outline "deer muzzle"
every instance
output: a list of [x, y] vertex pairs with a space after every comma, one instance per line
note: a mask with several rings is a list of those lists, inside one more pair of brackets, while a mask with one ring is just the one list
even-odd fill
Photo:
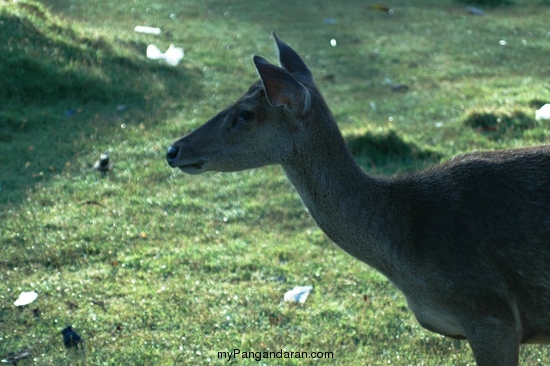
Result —
[[180, 148], [176, 146], [170, 146], [167, 151], [167, 163], [173, 168], [178, 168], [184, 172], [190, 174], [201, 174], [204, 170], [204, 160], [198, 159], [187, 159], [180, 157]]

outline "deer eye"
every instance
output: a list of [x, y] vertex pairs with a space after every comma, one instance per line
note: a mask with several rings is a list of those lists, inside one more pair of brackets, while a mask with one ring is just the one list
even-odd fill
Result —
[[238, 118], [238, 121], [246, 122], [251, 121], [254, 117], [254, 113], [250, 111], [245, 110], [241, 110], [238, 115], [237, 120]]

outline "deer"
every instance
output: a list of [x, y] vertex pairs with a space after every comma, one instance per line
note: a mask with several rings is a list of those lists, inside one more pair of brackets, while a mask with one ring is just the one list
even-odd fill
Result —
[[390, 176], [370, 176], [356, 163], [328, 106], [315, 83], [312, 73], [298, 53], [272, 33], [278, 50], [279, 67], [258, 56], [252, 57], [259, 78], [242, 97], [192, 132], [173, 143], [167, 150], [168, 165], [189, 174], [200, 174], [208, 171], [231, 172], [271, 165], [280, 165], [315, 222], [328, 237], [343, 250], [381, 273], [403, 293], [408, 306], [421, 326], [435, 333], [468, 341], [478, 366], [512, 366], [518, 364], [521, 343], [550, 343], [550, 145], [501, 150], [470, 152], [422, 170]]

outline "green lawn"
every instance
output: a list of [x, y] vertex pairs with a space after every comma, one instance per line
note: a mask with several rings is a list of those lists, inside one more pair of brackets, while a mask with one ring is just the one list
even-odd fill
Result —
[[[454, 1], [392, 1], [393, 15], [370, 9], [365, 1], [299, 1], [248, 1], [174, 0], [158, 1], [0, 1], [0, 337], [0, 357], [32, 347], [32, 355], [18, 365], [122, 365], [227, 364], [217, 353], [237, 349], [243, 352], [333, 352], [332, 360], [264, 359], [259, 364], [474, 365], [472, 354], [466, 342], [452, 340], [421, 329], [400, 294], [384, 277], [341, 251], [317, 228], [278, 166], [237, 173], [190, 176], [169, 168], [165, 161], [165, 148], [238, 98], [257, 77], [252, 61], [254, 53], [276, 62], [271, 30], [304, 56], [360, 164], [371, 174], [393, 174], [429, 166], [462, 152], [549, 143], [548, 122], [534, 120], [535, 110], [550, 100], [550, 8], [547, 1], [533, 0], [514, 5], [484, 9], [486, 16], [469, 15], [464, 4]], [[165, 50], [171, 44], [185, 48], [185, 59], [175, 68], [146, 58], [145, 51], [150, 42]], [[544, 365], [550, 362], [550, 348], [538, 345], [522, 347], [522, 365]], [[69, 324], [85, 339], [81, 351], [65, 350], [60, 332]], [[283, 303], [283, 293], [299, 285], [315, 286], [305, 304]], [[103, 151], [110, 151], [113, 170], [104, 175], [91, 168]], [[22, 309], [12, 305], [21, 291], [36, 291], [39, 299]], [[134, 25], [158, 26], [164, 31], [158, 36], [134, 33]], [[254, 358], [238, 358], [236, 364], [258, 364]], [[398, 83], [409, 86], [405, 92], [391, 90]]]

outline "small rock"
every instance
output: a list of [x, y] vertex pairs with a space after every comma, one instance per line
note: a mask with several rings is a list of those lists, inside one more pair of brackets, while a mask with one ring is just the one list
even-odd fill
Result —
[[82, 338], [73, 330], [72, 326], [68, 326], [67, 328], [63, 329], [61, 333], [63, 336], [63, 342], [66, 348], [68, 349], [73, 348], [77, 348], [78, 350], [78, 345], [82, 342]]
[[103, 152], [105, 153], [101, 154], [99, 160], [94, 163], [94, 169], [98, 171], [105, 172], [109, 171], [112, 169], [112, 165], [110, 161], [109, 152]]
[[469, 14], [478, 16], [482, 16], [486, 14], [481, 9], [474, 7], [467, 7], [466, 10], [468, 13]]
[[409, 90], [409, 86], [408, 86], [404, 84], [393, 84], [391, 87], [392, 91], [397, 92], [405, 92]]

